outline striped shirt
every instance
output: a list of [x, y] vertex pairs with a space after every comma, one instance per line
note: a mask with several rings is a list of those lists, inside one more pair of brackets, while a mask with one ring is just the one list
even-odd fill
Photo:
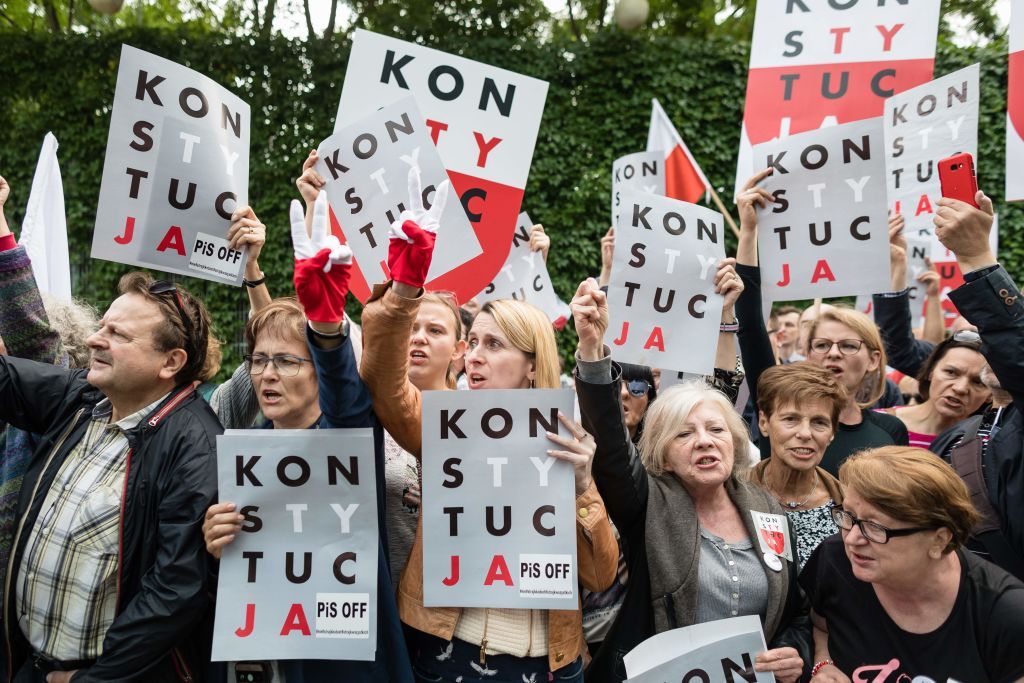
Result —
[[101, 656], [103, 640], [115, 616], [117, 601], [120, 514], [129, 445], [125, 432], [135, 427], [165, 399], [166, 395], [151, 404], [115, 423], [110, 423], [112, 405], [105, 399], [95, 406], [84, 436], [65, 459], [49, 489], [29, 537], [17, 577], [16, 594], [19, 626], [34, 650], [57, 661], [93, 660]]

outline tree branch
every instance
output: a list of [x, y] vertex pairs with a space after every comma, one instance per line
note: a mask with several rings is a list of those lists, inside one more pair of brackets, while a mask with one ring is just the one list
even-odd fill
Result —
[[54, 33], [61, 33], [63, 29], [60, 23], [56, 8], [54, 4], [53, 0], [45, 0], [43, 2], [46, 19], [50, 29]]
[[303, 0], [305, 18], [308, 35], [308, 39], [311, 43], [316, 37], [312, 21], [309, 0]]
[[276, 5], [276, 0], [269, 0], [266, 10], [265, 10], [263, 23], [260, 32], [260, 36], [265, 39], [271, 35]]
[[332, 0], [331, 4], [331, 8], [328, 25], [323, 36], [327, 38], [333, 35], [335, 31], [336, 16], [337, 12], [338, 0]]
[[567, 5], [570, 21], [570, 23], [573, 33], [578, 41], [582, 41], [582, 35], [573, 12], [573, 0], [567, 0]]

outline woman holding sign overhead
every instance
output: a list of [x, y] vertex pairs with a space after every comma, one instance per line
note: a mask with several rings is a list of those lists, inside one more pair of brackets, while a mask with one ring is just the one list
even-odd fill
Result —
[[[392, 229], [388, 264], [394, 282], [376, 287], [363, 312], [364, 352], [361, 371], [373, 395], [375, 409], [385, 427], [402, 447], [419, 458], [422, 440], [422, 389], [449, 389], [449, 363], [460, 354], [455, 309], [436, 305], [435, 298], [423, 291], [448, 183], [438, 189], [430, 212], [419, 206], [419, 177], [415, 169], [410, 174], [412, 211], [404, 212]], [[397, 598], [403, 622], [409, 627], [415, 674], [420, 681], [486, 680], [517, 683], [549, 680], [582, 681], [583, 642], [580, 611], [423, 607], [423, 537], [422, 520], [400, 584]], [[552, 326], [541, 310], [521, 302], [503, 300], [486, 303], [469, 332], [466, 371], [470, 389], [558, 388], [560, 374]], [[589, 464], [594, 452], [594, 440], [580, 426], [561, 417], [572, 438], [553, 436], [550, 454], [573, 463], [577, 476], [577, 541], [580, 579], [589, 589], [604, 590], [615, 579], [618, 548], [599, 497], [590, 479]], [[425, 332], [433, 341], [428, 345], [419, 336], [425, 314], [445, 323]]]
[[[807, 350], [807, 360], [830, 371], [846, 387], [848, 399], [841, 412], [834, 439], [826, 450], [821, 467], [834, 476], [845, 459], [858, 450], [887, 445], [906, 445], [908, 441], [907, 429], [897, 418], [868, 409], [884, 394], [886, 355], [878, 329], [867, 316], [851, 309], [833, 307], [822, 311], [811, 324]], [[757, 210], [775, 203], [773, 195], [757, 184], [773, 173], [770, 167], [752, 177], [737, 197], [740, 220], [740, 233], [737, 249], [737, 272], [743, 278], [744, 292], [737, 301], [737, 315], [740, 320], [739, 344], [754, 402], [760, 374], [776, 362], [763, 319], [760, 277], [757, 248]], [[766, 437], [759, 444], [763, 459], [771, 456], [771, 447]]]
[[[703, 383], [685, 383], [662, 392], [647, 413], [638, 450], [629, 438], [622, 414], [618, 366], [612, 362], [604, 338], [608, 325], [607, 298], [593, 279], [581, 283], [571, 305], [580, 340], [577, 355], [576, 385], [584, 426], [593, 431], [598, 445], [592, 473], [625, 546], [630, 579], [620, 614], [588, 670], [587, 681], [622, 681], [627, 677], [622, 657], [648, 637], [668, 630], [736, 616], [759, 615], [769, 649], [756, 656], [755, 670], [772, 672], [781, 683], [791, 683], [799, 678], [810, 659], [810, 630], [797, 582], [793, 535], [780, 504], [764, 490], [747, 482], [740, 474], [748, 460], [747, 429], [727, 397]], [[728, 261], [720, 266], [715, 280], [716, 292], [726, 295], [724, 305], [730, 309], [743, 287]]]

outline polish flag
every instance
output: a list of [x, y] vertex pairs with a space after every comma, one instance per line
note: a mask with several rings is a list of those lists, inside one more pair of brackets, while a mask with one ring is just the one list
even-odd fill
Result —
[[1005, 200], [1024, 200], [1024, 142], [1024, 27], [1024, 0], [1013, 0], [1011, 7], [1009, 38], [1008, 107], [1007, 114], [1006, 171], [1005, 177], [1006, 181]]
[[697, 203], [703, 195], [707, 194], [712, 187], [657, 99], [652, 99], [652, 111], [647, 144], [647, 151], [663, 150], [665, 154], [665, 180], [666, 196], [691, 203]]

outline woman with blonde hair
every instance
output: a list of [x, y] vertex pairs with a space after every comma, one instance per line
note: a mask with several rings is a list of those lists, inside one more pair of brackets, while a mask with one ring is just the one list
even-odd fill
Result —
[[[835, 477], [844, 459], [859, 450], [888, 445], [906, 445], [908, 441], [907, 429], [901, 421], [890, 415], [874, 412], [869, 409], [885, 392], [886, 357], [881, 337], [876, 326], [867, 316], [852, 309], [836, 306], [821, 310], [809, 329], [807, 344], [807, 360], [830, 371], [848, 391], [848, 399], [839, 416], [839, 422], [834, 439], [826, 451], [820, 466]], [[772, 169], [766, 169], [750, 178], [736, 199], [740, 218], [740, 233], [737, 249], [737, 272], [743, 279], [745, 287], [736, 305], [740, 322], [739, 345], [754, 403], [760, 374], [777, 363], [764, 325], [757, 250], [757, 207], [774, 205], [775, 197], [757, 184], [772, 173]], [[762, 459], [770, 457], [770, 447], [766, 438], [759, 441]]]
[[[624, 681], [623, 655], [647, 638], [670, 629], [743, 615], [759, 615], [769, 649], [756, 656], [755, 670], [772, 672], [781, 683], [792, 683], [800, 677], [810, 656], [810, 632], [796, 580], [796, 564], [783, 556], [793, 556], [793, 533], [778, 502], [762, 488], [745, 479], [749, 447], [747, 426], [724, 394], [702, 382], [683, 383], [660, 393], [645, 415], [645, 425], [638, 448], [631, 441], [621, 408], [620, 371], [603, 342], [608, 323], [607, 298], [592, 279], [581, 284], [571, 305], [579, 338], [576, 385], [584, 426], [595, 434], [598, 447], [592, 473], [624, 545], [629, 578], [621, 610], [587, 672], [587, 681]], [[741, 287], [730, 262], [721, 264], [715, 279], [716, 291], [724, 294], [728, 316]], [[772, 516], [784, 541], [770, 552], [762, 552], [757, 521], [762, 514]], [[717, 367], [732, 367], [736, 356], [723, 350], [733, 344], [727, 327], [720, 337]]]
[[[421, 516], [414, 543], [398, 587], [399, 612], [406, 626], [415, 674], [419, 681], [477, 680], [485, 671], [489, 681], [520, 683], [524, 680], [582, 681], [583, 638], [580, 611], [425, 607], [423, 603], [423, 538]], [[458, 356], [459, 337], [453, 333], [438, 341], [433, 358], [450, 360], [432, 366], [415, 383], [410, 376], [410, 330], [426, 305], [423, 286], [430, 263], [443, 193], [438, 189], [431, 211], [419, 211], [414, 219], [392, 228], [389, 265], [393, 281], [375, 288], [363, 312], [364, 352], [360, 370], [371, 392], [376, 414], [397, 443], [418, 459], [421, 455], [422, 389], [446, 389], [447, 365]], [[469, 389], [559, 388], [558, 357], [551, 323], [539, 309], [527, 303], [503, 300], [486, 303], [470, 328], [465, 363]], [[580, 580], [590, 590], [604, 590], [615, 580], [618, 547], [589, 470], [595, 447], [593, 438], [577, 424], [561, 416], [572, 437], [548, 436], [561, 450], [550, 453], [573, 463], [576, 476], [577, 548]]]
[[845, 494], [843, 505], [832, 512], [842, 534], [823, 541], [799, 578], [813, 606], [815, 652], [814, 681], [838, 683], [853, 680], [920, 680], [1010, 683], [1024, 676], [1024, 585], [1002, 569], [962, 549], [978, 517], [964, 483], [950, 466], [924, 449], [889, 446], [852, 455], [839, 470]]

